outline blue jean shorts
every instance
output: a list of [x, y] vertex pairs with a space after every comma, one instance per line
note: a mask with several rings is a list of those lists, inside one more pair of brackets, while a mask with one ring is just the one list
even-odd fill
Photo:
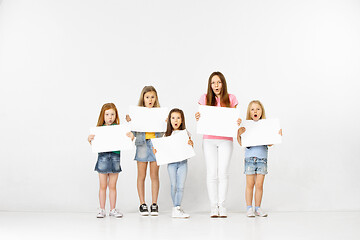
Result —
[[244, 174], [249, 175], [258, 174], [265, 175], [268, 173], [267, 170], [267, 158], [262, 158], [252, 157], [248, 157], [250, 158], [245, 158], [245, 169]]
[[98, 172], [103, 174], [114, 173], [118, 173], [122, 171], [120, 164], [120, 154], [112, 152], [105, 152], [101, 153], [98, 153], [98, 159], [94, 170]]
[[136, 151], [135, 158], [134, 160], [142, 162], [152, 162], [156, 161], [156, 158], [154, 154], [153, 153], [153, 148], [152, 150], [153, 145], [152, 144], [151, 139], [146, 139], [145, 143], [141, 145], [137, 145], [136, 147]]

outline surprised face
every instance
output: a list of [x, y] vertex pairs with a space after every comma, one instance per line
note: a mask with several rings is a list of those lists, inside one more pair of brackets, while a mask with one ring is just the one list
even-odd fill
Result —
[[218, 75], [214, 75], [211, 80], [211, 87], [214, 93], [217, 97], [221, 97], [220, 96], [222, 89], [222, 83], [220, 77]]
[[173, 112], [172, 114], [171, 112], [171, 116], [170, 119], [172, 127], [174, 130], [178, 130], [180, 128], [182, 121], [181, 114], [177, 112]]
[[252, 103], [250, 107], [250, 116], [252, 120], [257, 121], [261, 118], [262, 114], [262, 107], [257, 103]]
[[154, 106], [156, 99], [156, 93], [153, 91], [151, 91], [144, 94], [144, 106], [150, 108], [152, 108]]

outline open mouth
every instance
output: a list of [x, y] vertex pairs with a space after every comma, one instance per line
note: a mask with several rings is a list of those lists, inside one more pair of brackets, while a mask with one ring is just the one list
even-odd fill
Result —
[[258, 115], [256, 114], [254, 116], [256, 119]]

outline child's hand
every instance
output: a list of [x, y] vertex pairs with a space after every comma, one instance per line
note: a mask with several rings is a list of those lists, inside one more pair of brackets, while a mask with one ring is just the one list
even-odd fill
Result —
[[132, 142], [134, 139], [134, 134], [131, 132], [130, 132], [126, 133], [126, 135], [127, 137], [131, 138]]
[[282, 133], [282, 129], [280, 129], [278, 133], [282, 136], [283, 136]]
[[200, 117], [200, 113], [199, 112], [195, 113], [196, 122], [197, 121], [198, 121]]
[[246, 128], [244, 127], [242, 127], [238, 129], [238, 135], [242, 135], [246, 130]]
[[153, 146], [152, 148], [154, 156], [157, 152], [157, 151]]
[[241, 125], [242, 119], [240, 118], [238, 118], [237, 121], [238, 126], [240, 126]]
[[189, 137], [188, 144], [191, 145], [193, 148], [193, 142]]
[[126, 117], [126, 121], [129, 122], [131, 121], [131, 119], [129, 115], [127, 113]]
[[91, 145], [91, 141], [94, 139], [95, 135], [91, 134], [93, 135], [89, 135], [88, 137], [88, 141]]

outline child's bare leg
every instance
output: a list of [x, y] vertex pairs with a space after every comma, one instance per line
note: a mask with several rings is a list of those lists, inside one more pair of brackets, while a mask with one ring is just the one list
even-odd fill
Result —
[[150, 174], [152, 190], [152, 201], [153, 203], [157, 203], [158, 196], [159, 190], [159, 167], [156, 162], [150, 162]]
[[252, 206], [253, 194], [253, 190], [255, 183], [255, 175], [246, 175], [246, 188], [245, 192], [246, 204], [248, 206]]
[[265, 175], [258, 174], [256, 175], [255, 188], [255, 205], [256, 207], [260, 207], [262, 199], [263, 191], [263, 184], [265, 176]]
[[100, 207], [101, 209], [105, 209], [106, 197], [106, 193], [108, 177], [108, 174], [103, 174], [99, 173], [99, 197]]
[[137, 187], [139, 199], [140, 200], [140, 204], [144, 204], [145, 202], [145, 182], [147, 166], [147, 162], [139, 162], [138, 160], [137, 165], [138, 172], [137, 181]]
[[116, 202], [117, 194], [116, 187], [118, 176], [120, 174], [116, 173], [110, 173], [109, 176], [109, 184], [108, 182], [109, 188], [109, 194], [110, 206], [110, 210], [114, 209], [116, 206]]

